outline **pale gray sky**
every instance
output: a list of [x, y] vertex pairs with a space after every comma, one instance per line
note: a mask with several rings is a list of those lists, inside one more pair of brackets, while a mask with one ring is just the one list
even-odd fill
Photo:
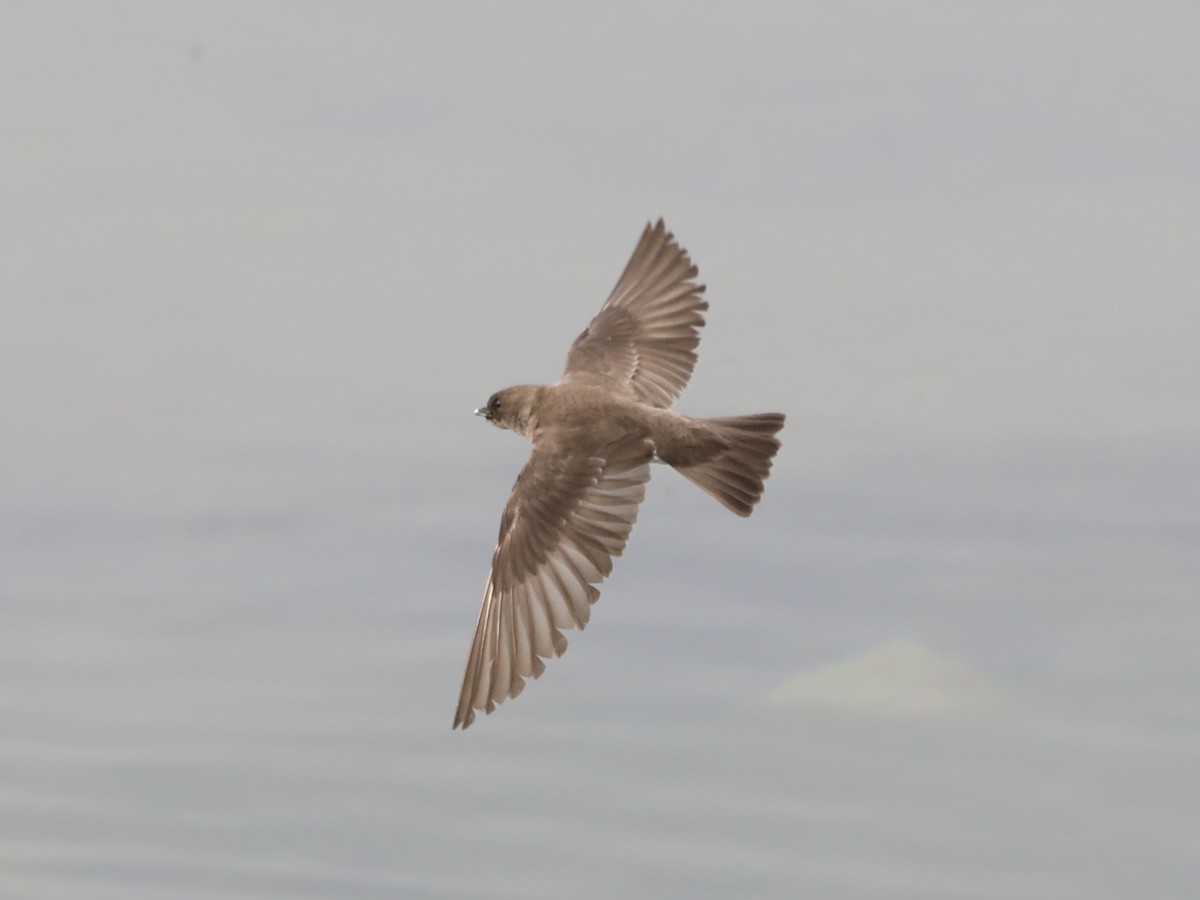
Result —
[[[0, 532], [0, 672], [0, 894], [43, 898], [476, 896], [1193, 897], [1199, 891], [1200, 557], [1200, 115], [1200, 10], [1188, 4], [613, 4], [25, 3], [0, 12], [0, 259]], [[588, 628], [523, 696], [462, 735], [448, 728], [501, 507], [528, 448], [469, 415], [497, 387], [558, 376], [568, 345], [605, 298], [646, 220], [663, 216], [698, 264], [712, 305], [695, 377], [678, 408], [698, 414], [785, 410], [784, 448], [757, 514], [742, 523], [668, 471], [656, 474], [641, 519]]]

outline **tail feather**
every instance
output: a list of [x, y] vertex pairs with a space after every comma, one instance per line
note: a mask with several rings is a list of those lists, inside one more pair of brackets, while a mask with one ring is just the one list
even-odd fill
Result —
[[678, 471], [738, 515], [749, 516], [762, 495], [773, 459], [781, 444], [775, 435], [784, 427], [785, 417], [777, 412], [745, 416], [695, 419], [696, 423], [702, 426], [725, 445], [724, 449], [702, 463], [676, 467]]

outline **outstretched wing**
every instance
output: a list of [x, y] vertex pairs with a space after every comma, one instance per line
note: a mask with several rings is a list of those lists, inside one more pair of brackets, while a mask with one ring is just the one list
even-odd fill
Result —
[[659, 408], [669, 407], [684, 389], [694, 368], [707, 302], [702, 298], [705, 286], [694, 283], [698, 270], [661, 221], [647, 227], [615, 287], [599, 313], [571, 346], [562, 382], [598, 385]]
[[491, 713], [495, 705], [522, 692], [526, 677], [539, 677], [545, 667], [541, 659], [561, 655], [568, 644], [560, 629], [585, 627], [592, 605], [600, 596], [595, 586], [611, 572], [613, 558], [622, 554], [644, 496], [653, 449], [644, 435], [630, 435], [597, 450], [593, 455], [572, 458], [536, 445], [504, 510], [499, 536], [456, 711], [454, 727], [467, 727], [473, 722], [476, 709]]

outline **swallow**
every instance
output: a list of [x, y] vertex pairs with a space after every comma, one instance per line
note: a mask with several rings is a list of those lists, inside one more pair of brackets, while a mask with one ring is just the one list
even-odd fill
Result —
[[520, 694], [527, 680], [543, 673], [544, 659], [561, 656], [568, 645], [562, 630], [585, 628], [600, 585], [624, 550], [644, 496], [652, 461], [669, 465], [739, 516], [749, 516], [761, 497], [785, 420], [781, 412], [717, 418], [690, 418], [670, 408], [691, 378], [707, 306], [696, 268], [661, 220], [645, 229], [609, 298], [570, 348], [563, 376], [554, 384], [513, 386], [494, 393], [475, 414], [531, 440], [531, 453], [506, 503], [454, 719], [454, 728], [471, 726], [477, 710], [491, 714], [497, 705]]

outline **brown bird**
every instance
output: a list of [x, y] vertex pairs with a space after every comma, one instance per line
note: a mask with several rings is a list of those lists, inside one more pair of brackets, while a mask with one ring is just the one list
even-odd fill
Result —
[[612, 559], [622, 553], [642, 502], [653, 459], [667, 463], [738, 515], [747, 517], [761, 497], [785, 415], [773, 413], [723, 418], [689, 418], [669, 409], [692, 375], [706, 303], [696, 268], [661, 220], [645, 229], [626, 268], [599, 313], [571, 346], [563, 376], [553, 385], [519, 385], [495, 393], [476, 414], [530, 438], [533, 450], [506, 504], [453, 725], [468, 728], [479, 709], [488, 712], [523, 690], [526, 678], [541, 676], [544, 658], [561, 655], [568, 644], [560, 629], [585, 628], [601, 582], [612, 570]]

